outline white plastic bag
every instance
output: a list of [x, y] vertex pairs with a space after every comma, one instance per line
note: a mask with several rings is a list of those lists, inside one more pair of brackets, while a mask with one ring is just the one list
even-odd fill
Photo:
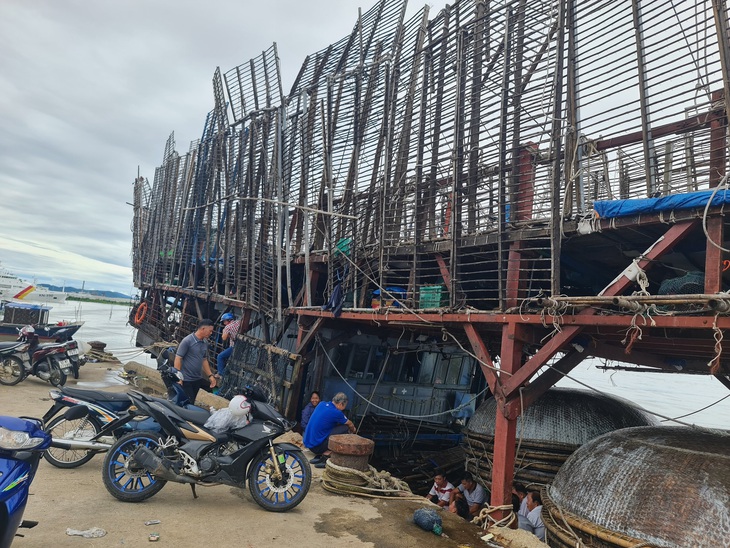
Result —
[[248, 413], [238, 416], [234, 416], [231, 412], [229, 408], [225, 408], [214, 411], [206, 422], [204, 426], [213, 431], [222, 433], [228, 430], [232, 430], [244, 427], [250, 423], [250, 416]]

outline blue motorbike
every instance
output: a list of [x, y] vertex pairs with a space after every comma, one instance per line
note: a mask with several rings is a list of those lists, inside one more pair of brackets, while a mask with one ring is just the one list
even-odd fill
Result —
[[0, 416], [0, 548], [9, 548], [19, 527], [32, 528], [38, 523], [21, 520], [28, 500], [29, 487], [35, 475], [42, 454], [51, 444], [51, 437], [42, 429], [40, 421], [35, 419]]

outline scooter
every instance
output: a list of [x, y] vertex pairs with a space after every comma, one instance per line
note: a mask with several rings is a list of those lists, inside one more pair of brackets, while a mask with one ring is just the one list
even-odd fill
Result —
[[0, 416], [0, 548], [9, 548], [19, 527], [32, 529], [38, 522], [21, 520], [28, 500], [29, 487], [37, 470], [42, 452], [51, 445], [51, 436], [44, 432], [39, 421], [35, 419]]
[[[132, 431], [160, 431], [160, 426], [153, 418], [128, 413], [131, 402], [126, 393], [108, 392], [64, 387], [60, 391], [52, 390], [49, 394], [54, 403], [44, 415], [42, 420], [47, 432], [51, 434], [56, 445], [45, 452], [43, 457], [51, 464], [59, 468], [76, 468], [91, 460], [96, 454], [107, 451], [118, 438]], [[168, 388], [168, 398], [174, 405], [207, 413], [201, 408], [191, 405], [185, 393], [177, 382], [179, 378], [179, 372], [164, 361], [157, 366], [163, 381]], [[89, 411], [69, 419], [67, 415], [57, 415], [61, 410], [79, 406]]]

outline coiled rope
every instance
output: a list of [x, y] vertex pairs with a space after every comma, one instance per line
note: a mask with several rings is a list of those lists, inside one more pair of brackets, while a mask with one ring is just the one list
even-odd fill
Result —
[[[480, 511], [479, 515], [473, 518], [471, 522], [472, 523], [486, 529], [493, 527], [509, 527], [516, 520], [516, 516], [511, 505], [494, 506], [487, 505]], [[502, 519], [495, 519], [491, 514], [498, 511], [506, 511], [510, 510]]]
[[393, 476], [387, 471], [379, 471], [372, 466], [368, 466], [369, 470], [366, 472], [347, 467], [337, 465], [327, 460], [324, 472], [322, 476], [322, 485], [325, 490], [338, 494], [353, 495], [375, 498], [390, 498], [397, 497], [401, 499], [416, 500], [425, 500], [413, 494], [406, 482]]

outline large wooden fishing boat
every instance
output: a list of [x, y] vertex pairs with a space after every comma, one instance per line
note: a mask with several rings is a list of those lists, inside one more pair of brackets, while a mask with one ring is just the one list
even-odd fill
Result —
[[724, 332], [730, 325], [730, 259], [726, 245], [729, 73], [728, 8], [725, 0], [637, 0], [528, 2], [524, 0], [461, 0], [433, 15], [427, 8], [406, 20], [405, 0], [383, 0], [361, 15], [343, 39], [307, 56], [288, 92], [283, 89], [276, 45], [242, 65], [213, 73], [213, 103], [200, 138], [179, 153], [171, 135], [152, 183], [140, 177], [135, 182], [134, 277], [142, 299], [132, 315], [141, 345], [181, 339], [199, 319], [233, 311], [243, 320], [223, 388], [254, 380], [265, 385], [287, 414], [295, 417], [305, 391], [348, 391], [356, 414], [394, 415], [441, 427], [464, 421], [487, 390], [496, 396], [492, 502], [509, 502], [518, 415], [585, 358], [598, 357], [639, 369], [711, 375], [730, 389]]

